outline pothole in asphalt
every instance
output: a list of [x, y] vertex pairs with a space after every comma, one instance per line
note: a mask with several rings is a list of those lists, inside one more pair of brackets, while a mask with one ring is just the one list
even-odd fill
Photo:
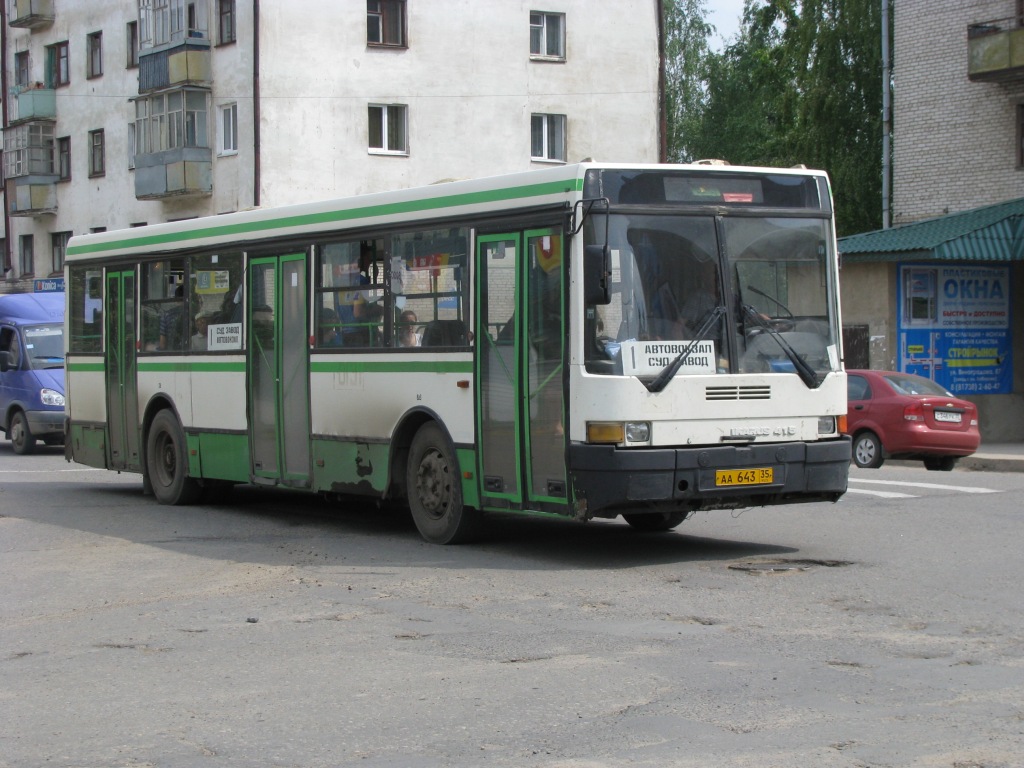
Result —
[[802, 559], [772, 559], [732, 563], [728, 565], [729, 569], [759, 574], [787, 573], [807, 571], [819, 567], [841, 567], [853, 565], [854, 561], [836, 560]]

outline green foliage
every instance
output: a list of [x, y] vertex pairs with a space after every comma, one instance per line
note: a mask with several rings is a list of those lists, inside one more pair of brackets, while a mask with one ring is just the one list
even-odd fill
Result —
[[[827, 170], [832, 180], [840, 236], [881, 227], [881, 17], [879, 0], [747, 0], [740, 32], [719, 54], [679, 36], [679, 48], [666, 47], [666, 62], [675, 53], [681, 60], [688, 98], [676, 100], [677, 111], [667, 113], [669, 157], [685, 161], [709, 157], [723, 158], [734, 164], [785, 166], [799, 164]], [[704, 11], [700, 0], [667, 0], [666, 15]], [[667, 39], [681, 26], [689, 29], [708, 28], [701, 19], [666, 27]], [[672, 90], [680, 67], [666, 68], [666, 92]]]

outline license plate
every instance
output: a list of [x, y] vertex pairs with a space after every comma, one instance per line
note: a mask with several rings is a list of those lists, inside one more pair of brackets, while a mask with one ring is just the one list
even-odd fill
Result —
[[945, 422], [960, 423], [962, 419], [962, 414], [955, 412], [939, 411], [935, 411], [934, 416], [935, 420]]
[[773, 467], [724, 470], [717, 470], [715, 477], [715, 486], [737, 486], [769, 484], [774, 481]]

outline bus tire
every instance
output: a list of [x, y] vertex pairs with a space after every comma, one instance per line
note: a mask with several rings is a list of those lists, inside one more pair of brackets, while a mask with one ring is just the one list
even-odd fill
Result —
[[661, 513], [631, 513], [622, 515], [623, 519], [635, 530], [647, 532], [662, 532], [672, 530], [683, 522], [689, 516], [687, 511], [672, 511]]
[[175, 415], [169, 410], [160, 410], [154, 418], [147, 437], [146, 463], [147, 474], [154, 496], [161, 505], [187, 505], [197, 501], [203, 490], [196, 480], [187, 476], [187, 462], [186, 445], [184, 433]]
[[16, 409], [11, 418], [8, 432], [14, 452], [19, 455], [27, 455], [34, 452], [36, 444], [36, 439], [29, 428], [27, 419], [22, 411]]
[[479, 511], [464, 507], [458, 467], [448, 440], [438, 426], [432, 422], [422, 426], [414, 436], [410, 449], [406, 478], [409, 507], [417, 529], [426, 541], [437, 544], [455, 544], [464, 542], [470, 538], [477, 527]]

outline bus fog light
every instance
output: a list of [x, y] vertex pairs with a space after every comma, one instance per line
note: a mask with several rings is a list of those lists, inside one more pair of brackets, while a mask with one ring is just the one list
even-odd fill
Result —
[[819, 417], [818, 422], [817, 431], [819, 435], [828, 435], [836, 433], [836, 422], [835, 417], [828, 416], [826, 417]]
[[626, 441], [631, 442], [648, 442], [650, 439], [650, 424], [647, 422], [628, 422], [625, 426]]
[[618, 444], [625, 442], [625, 435], [624, 424], [617, 422], [587, 422], [587, 441], [590, 443], [611, 443]]

